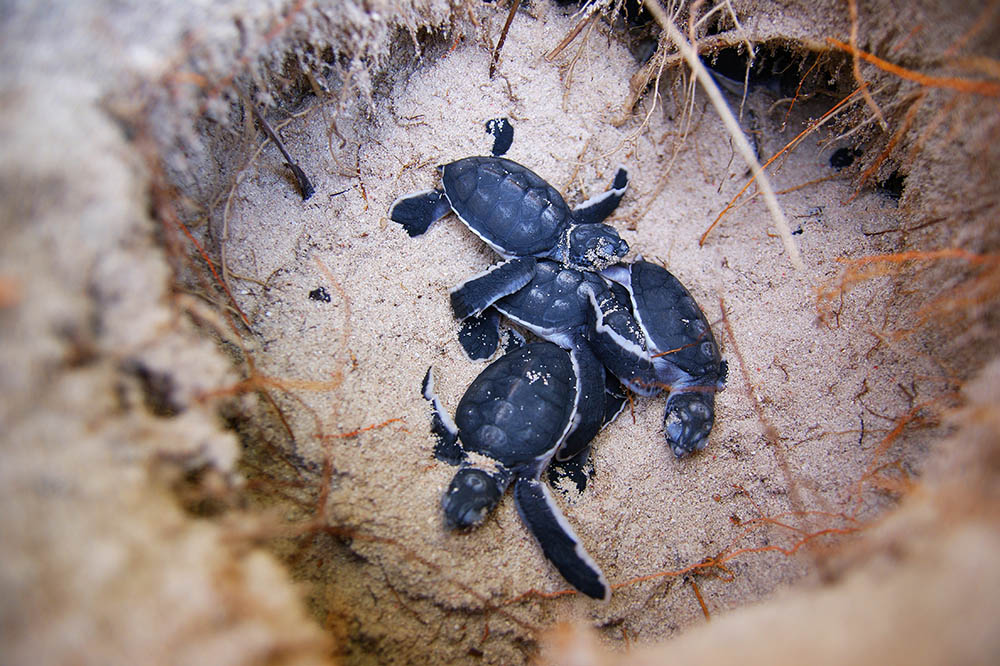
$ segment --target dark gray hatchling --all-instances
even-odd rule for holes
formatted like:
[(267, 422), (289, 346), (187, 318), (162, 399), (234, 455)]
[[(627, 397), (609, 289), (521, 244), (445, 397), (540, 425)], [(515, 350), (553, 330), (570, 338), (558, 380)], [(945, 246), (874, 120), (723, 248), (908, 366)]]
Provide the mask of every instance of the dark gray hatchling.
[(465, 225), (507, 260), (452, 292), (452, 303), (460, 320), (478, 314), (497, 298), (497, 293), (512, 293), (529, 282), (534, 274), (535, 258), (548, 258), (570, 267), (583, 270), (600, 270), (620, 260), (629, 250), (614, 228), (601, 222), (617, 207), (628, 185), (628, 171), (619, 167), (610, 189), (573, 209), (569, 208), (561, 195), (542, 178), (526, 167), (505, 158), (493, 157), (469, 157), (439, 167), (442, 177), (442, 188), (413, 193), (397, 199), (389, 209), (389, 218), (403, 226), (410, 236), (422, 235), (434, 221), (453, 211)]
[[(424, 396), (435, 406), (434, 430), (438, 437), (437, 456), (460, 466), (442, 499), (445, 521), (451, 528), (468, 528), (479, 524), (498, 504), (508, 485), (512, 484), (517, 511), (550, 562), (570, 584), (588, 597), (607, 600), (611, 590), (600, 568), (588, 554), (540, 477), (574, 429), (580, 408), (581, 380), (577, 356), (549, 342), (539, 341), (515, 349), (487, 366), (465, 391), (452, 422), (434, 393), (431, 370), (424, 379)], [(473, 452), (489, 463), (476, 467), (468, 456)]]
[(664, 422), (664, 431), (668, 447), (678, 457), (704, 449), (714, 422), (715, 393), (724, 388), (728, 367), (721, 355), (706, 317), (685, 287), (669, 271), (653, 263), (638, 259), (630, 264), (619, 264), (604, 270), (601, 274), (626, 288), (631, 302), (631, 314), (595, 302), (592, 310), (593, 346), (601, 358), (610, 360), (609, 368), (627, 386), (640, 395), (653, 395), (665, 389), (668, 393)]

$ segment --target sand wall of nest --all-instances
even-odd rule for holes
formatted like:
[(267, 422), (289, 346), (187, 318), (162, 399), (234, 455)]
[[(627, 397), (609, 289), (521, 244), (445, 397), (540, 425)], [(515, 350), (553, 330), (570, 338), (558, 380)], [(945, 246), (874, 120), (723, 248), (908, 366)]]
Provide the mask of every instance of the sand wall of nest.
[[(160, 661), (176, 663), (459, 661), (609, 660), (624, 650), (637, 661), (669, 658), (888, 659), (980, 661), (996, 653), (991, 555), (996, 549), (997, 371), (993, 359), (1000, 271), (997, 249), (997, 18), (990, 7), (853, 3), (698, 6), (692, 24), (702, 51), (738, 56), (744, 40), (756, 44), (761, 70), (743, 105), (742, 125), (767, 159), (848, 96), (843, 110), (768, 168), (806, 268), (793, 268), (760, 197), (746, 197), (698, 242), (747, 179), (747, 168), (717, 116), (666, 41), (644, 62), (660, 30), (597, 12), (593, 20), (538, 2), (516, 12), (493, 79), (489, 54), (508, 12), (489, 3), (298, 3), (179, 7), (15, 6), (4, 15), (0, 172), (0, 365), (2, 443), (2, 642), (11, 663)], [(603, 189), (620, 162), (634, 173), (629, 193), (612, 221), (635, 250), (670, 267), (701, 302), (733, 367), (709, 451), (689, 461), (675, 462), (661, 444), (662, 400), (642, 401), (595, 441), (594, 476), (584, 494), (563, 488), (558, 501), (617, 589), (606, 607), (560, 593), (566, 585), (543, 561), (508, 501), (476, 533), (451, 535), (442, 527), (437, 502), (452, 470), (434, 460), (418, 382), (433, 363), (444, 402), (452, 407), (481, 367), (463, 358), (447, 305), (447, 289), (495, 260), (465, 228), (445, 220), (420, 239), (407, 239), (384, 215), (399, 193), (434, 185), (434, 164), (490, 149), (481, 124), (500, 115), (515, 122), (512, 158), (532, 167), (575, 203)], [(273, 143), (264, 141), (247, 105), (264, 112), (317, 190), (305, 203)], [(855, 163), (839, 171), (829, 165), (836, 149), (849, 149)], [(578, 24), (584, 29), (559, 54), (546, 58)], [(672, 17), (687, 35), (689, 16), (683, 6)]]

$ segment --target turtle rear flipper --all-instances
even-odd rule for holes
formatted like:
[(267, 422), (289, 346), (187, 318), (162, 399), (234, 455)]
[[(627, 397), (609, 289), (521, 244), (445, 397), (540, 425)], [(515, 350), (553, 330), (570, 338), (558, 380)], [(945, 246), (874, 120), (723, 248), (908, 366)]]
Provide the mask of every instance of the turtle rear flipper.
[(450, 295), (451, 304), (455, 317), (461, 320), (480, 313), (499, 299), (515, 292), (530, 282), (535, 273), (536, 259), (531, 256), (513, 259), (490, 267), (487, 271), (467, 280), (453, 289)]
[(479, 315), (465, 319), (458, 335), (459, 341), (469, 358), (473, 360), (480, 360), (488, 358), (495, 353), (500, 344), (499, 323), (499, 313), (492, 309), (486, 311)]
[(571, 585), (584, 594), (592, 598), (607, 601), (610, 597), (610, 587), (602, 571), (584, 549), (579, 539), (559, 509), (547, 487), (539, 479), (521, 476), (516, 480), (514, 488), (515, 503), (519, 514), (539, 544), (545, 556)]
[(444, 409), (434, 390), (432, 368), (428, 368), (422, 383), (422, 396), (430, 402), (433, 408), (431, 423), (431, 430), (438, 440), (434, 448), (435, 457), (452, 465), (457, 465), (466, 459), (467, 455), (460, 443), (458, 435), (458, 427)]
[(574, 457), (564, 461), (553, 460), (546, 470), (546, 476), (550, 485), (558, 490), (566, 479), (576, 487), (578, 493), (583, 493), (586, 488), (588, 481), (593, 475), (594, 471), (592, 463), (589, 459), (590, 446)]
[(458, 338), (461, 346), (471, 360), (481, 360), (489, 358), (500, 348), (503, 355), (527, 344), (525, 338), (517, 331), (509, 328), (501, 333), (500, 326), (499, 313), (492, 307), (479, 315), (467, 318), (463, 323), (459, 331)]
[(645, 340), (627, 307), (616, 298), (610, 289), (598, 295), (591, 291), (589, 295), (591, 308), (588, 313), (589, 323), (589, 339), (594, 351), (604, 365), (631, 389), (641, 395), (652, 395), (660, 391), (654, 362), (645, 346)]
[[(592, 447), (586, 446), (573, 457), (565, 460), (553, 459), (546, 470), (546, 475), (550, 485), (557, 488), (564, 479), (568, 480), (576, 486), (578, 492), (584, 492), (589, 479), (594, 475), (593, 463), (588, 459)], [(628, 403), (626, 390), (620, 381), (611, 372), (605, 372), (605, 380), (603, 414), (601, 431), (619, 416)]]
[(492, 135), (494, 140), (491, 152), (494, 157), (499, 157), (507, 153), (513, 141), (514, 129), (512, 123), (505, 117), (487, 120), (485, 124), (486, 133)]
[(433, 222), (445, 216), (451, 209), (449, 201), (442, 190), (433, 189), (413, 193), (402, 197), (393, 202), (389, 210), (389, 217), (395, 222), (399, 223), (411, 237), (422, 235)]
[(572, 214), (577, 223), (584, 224), (598, 223), (603, 221), (617, 208), (627, 189), (629, 182), (629, 175), (625, 167), (619, 167), (610, 189), (589, 199), (573, 209)]

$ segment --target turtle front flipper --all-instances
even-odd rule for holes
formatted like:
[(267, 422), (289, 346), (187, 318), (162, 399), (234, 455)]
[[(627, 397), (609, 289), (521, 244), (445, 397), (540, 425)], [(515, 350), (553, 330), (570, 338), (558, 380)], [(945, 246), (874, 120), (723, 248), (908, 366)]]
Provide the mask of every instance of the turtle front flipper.
[(577, 423), (556, 454), (557, 461), (565, 461), (575, 457), (586, 449), (604, 424), (605, 398), (605, 374), (604, 367), (591, 350), (585, 341), (581, 339), (574, 342), (574, 347), (570, 353), (576, 379), (576, 390), (577, 394), (576, 413)]
[(539, 479), (520, 475), (514, 483), (515, 504), (522, 519), (537, 541), (545, 556), (571, 585), (584, 594), (595, 599), (606, 600), (610, 598), (610, 587), (602, 571), (586, 552), (577, 536), (556, 504), (548, 488)]
[(640, 395), (649, 396), (660, 391), (654, 360), (645, 345), (644, 336), (628, 308), (611, 289), (603, 289), (599, 292), (589, 291), (590, 309), (588, 313), (588, 337), (594, 352), (603, 364), (629, 388)]
[(454, 288), (450, 295), (453, 312), (456, 318), (461, 320), (471, 316), (477, 315), (501, 298), (517, 291), (529, 283), (535, 274), (536, 259), (532, 257), (523, 257), (509, 260), (493, 266), (483, 273), (473, 277)]
[(442, 190), (433, 189), (413, 193), (399, 198), (390, 206), (389, 213), (390, 219), (400, 224), (411, 237), (422, 235), (433, 222), (445, 216), (451, 209), (449, 201)]
[(625, 167), (619, 167), (614, 178), (610, 189), (587, 200), (572, 210), (573, 217), (578, 224), (589, 224), (602, 222), (617, 208), (627, 189), (629, 182), (629, 175)]
[(431, 430), (438, 440), (434, 449), (435, 457), (452, 465), (458, 465), (466, 459), (467, 455), (460, 443), (458, 435), (458, 427), (444, 409), (434, 390), (432, 368), (428, 368), (422, 383), (422, 396), (430, 402), (433, 408), (431, 423)]

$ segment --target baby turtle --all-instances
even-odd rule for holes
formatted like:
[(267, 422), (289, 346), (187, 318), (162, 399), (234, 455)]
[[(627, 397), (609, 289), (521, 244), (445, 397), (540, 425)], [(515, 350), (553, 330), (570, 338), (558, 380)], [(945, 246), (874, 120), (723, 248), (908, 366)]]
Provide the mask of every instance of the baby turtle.
[(669, 391), (664, 418), (665, 437), (669, 448), (678, 458), (704, 448), (714, 421), (715, 393), (725, 387), (727, 364), (723, 361), (706, 317), (685, 287), (667, 270), (655, 264), (639, 259), (630, 264), (619, 264), (602, 271), (603, 275), (625, 287), (632, 303), (633, 321), (613, 309), (592, 304), (593, 344), (602, 357), (618, 354), (619, 364), (611, 368), (626, 385), (640, 395), (654, 395), (664, 388)]
[[(578, 418), (581, 382), (577, 356), (545, 341), (528, 344), (505, 355), (488, 366), (471, 384), (458, 405), (454, 422), (449, 418), (434, 393), (431, 369), (424, 378), (424, 396), (435, 406), (434, 429), (439, 438), (438, 455), (460, 465), (442, 500), (445, 520), (450, 528), (467, 528), (480, 524), (497, 505), (509, 484), (513, 483), (515, 504), (519, 514), (541, 548), (544, 555), (571, 585), (590, 598), (607, 600), (611, 590), (600, 568), (588, 555), (540, 476), (565, 443)], [(487, 464), (477, 466), (469, 456), (471, 452)]]
[(397, 199), (389, 209), (389, 218), (402, 225), (410, 236), (422, 235), (433, 222), (453, 210), (463, 223), (506, 259), (520, 259), (499, 264), (489, 271), (490, 278), (461, 286), (452, 294), (453, 307), (460, 308), (459, 319), (476, 314), (497, 298), (496, 289), (510, 293), (530, 281), (534, 271), (535, 258), (550, 258), (567, 266), (583, 270), (599, 270), (616, 262), (628, 252), (628, 246), (614, 228), (601, 222), (617, 207), (628, 185), (628, 172), (623, 168), (618, 169), (610, 190), (593, 197), (574, 209), (569, 208), (560, 194), (530, 169), (508, 159), (496, 157), (469, 157), (439, 167), (442, 175), (442, 188), (414, 193)]
[[(563, 461), (586, 452), (586, 447), (600, 429), (614, 419), (625, 405), (619, 388), (613, 382), (608, 387), (602, 358), (595, 357), (589, 342), (591, 300), (595, 298), (607, 309), (627, 307), (628, 295), (624, 295), (624, 306), (618, 303), (604, 279), (596, 273), (569, 268), (550, 260), (538, 260), (534, 275), (528, 284), (492, 303), (490, 309), (478, 316), (466, 319), (459, 333), (459, 341), (472, 359), (488, 358), (496, 351), (499, 341), (497, 312), (541, 338), (574, 353), (579, 366), (582, 390), (578, 410), (580, 416), (578, 424), (557, 456), (557, 460)], [(623, 356), (611, 347), (610, 367), (616, 367), (615, 359)], [(631, 356), (618, 364), (631, 364)]]

